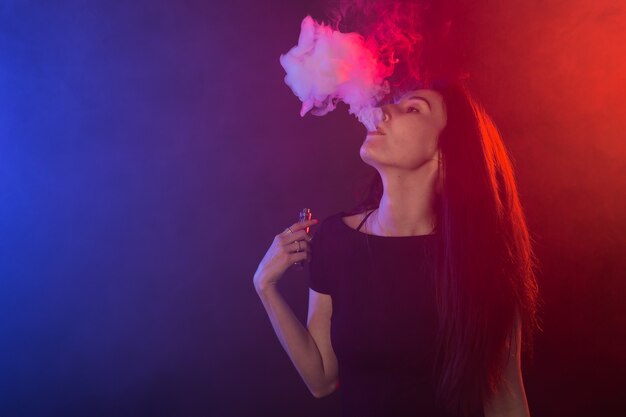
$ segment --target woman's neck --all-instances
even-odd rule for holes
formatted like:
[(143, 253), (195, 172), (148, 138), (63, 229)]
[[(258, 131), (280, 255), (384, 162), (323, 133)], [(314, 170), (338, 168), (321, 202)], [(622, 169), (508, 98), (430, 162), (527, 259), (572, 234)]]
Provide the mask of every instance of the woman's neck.
[(368, 218), (369, 228), (375, 234), (385, 236), (409, 236), (431, 234), (435, 228), (436, 220), (436, 214), (434, 210), (434, 201), (435, 197), (434, 182), (433, 178), (424, 179), (415, 174), (412, 178), (395, 177), (393, 180), (383, 177), (384, 192), (378, 209)]

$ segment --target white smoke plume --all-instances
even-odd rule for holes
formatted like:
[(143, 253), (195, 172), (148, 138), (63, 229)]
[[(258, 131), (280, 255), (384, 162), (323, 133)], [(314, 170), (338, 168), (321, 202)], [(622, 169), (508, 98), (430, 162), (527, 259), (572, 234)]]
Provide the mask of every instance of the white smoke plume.
[(375, 105), (391, 90), (385, 77), (389, 75), (389, 68), (379, 63), (376, 54), (376, 44), (357, 33), (341, 33), (322, 23), (318, 23), (309, 15), (302, 20), (298, 44), (285, 54), (281, 54), (280, 62), (286, 73), (284, 80), (294, 93), (303, 102), (300, 113), (302, 117), (310, 110), (315, 116), (322, 116), (335, 109), (339, 99), (349, 106), (349, 113), (353, 115), (370, 131), (374, 131), (382, 119), (382, 110)]

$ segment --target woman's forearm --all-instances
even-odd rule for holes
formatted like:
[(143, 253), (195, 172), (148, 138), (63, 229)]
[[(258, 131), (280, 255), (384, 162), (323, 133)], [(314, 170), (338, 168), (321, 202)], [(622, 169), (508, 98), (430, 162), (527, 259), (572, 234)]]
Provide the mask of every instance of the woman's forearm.
[(318, 348), (309, 332), (298, 319), (277, 289), (275, 284), (270, 284), (263, 288), (255, 288), (268, 315), (278, 339), (310, 391), (316, 398), (326, 394), (332, 382), (325, 376), (322, 358)]

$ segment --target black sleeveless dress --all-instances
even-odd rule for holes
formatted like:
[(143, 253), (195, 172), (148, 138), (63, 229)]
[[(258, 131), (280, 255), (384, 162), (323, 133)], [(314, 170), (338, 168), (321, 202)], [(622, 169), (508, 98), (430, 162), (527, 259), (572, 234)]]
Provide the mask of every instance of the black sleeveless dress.
[(310, 288), (317, 292), (332, 295), (333, 311), (331, 322), (331, 341), (339, 366), (339, 392), (343, 415), (352, 417), (385, 416), (405, 417), (411, 416), (452, 417), (436, 406), (432, 369), (434, 358), (434, 343), (437, 327), (434, 280), (434, 265), (437, 248), (438, 234), (395, 237), (377, 236), (363, 233), (359, 230), (371, 212), (366, 216), (355, 231), (341, 219), (349, 214), (341, 212), (328, 217), (318, 224), (311, 242), (311, 260), (309, 264)]

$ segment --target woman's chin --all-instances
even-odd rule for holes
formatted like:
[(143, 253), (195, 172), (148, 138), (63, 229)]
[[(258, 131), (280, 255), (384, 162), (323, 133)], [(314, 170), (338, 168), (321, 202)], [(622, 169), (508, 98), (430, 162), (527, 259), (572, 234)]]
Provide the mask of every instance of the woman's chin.
[(363, 144), (360, 149), (360, 156), (363, 161), (367, 164), (373, 166), (376, 164), (376, 158), (374, 154), (370, 148), (365, 144)]

